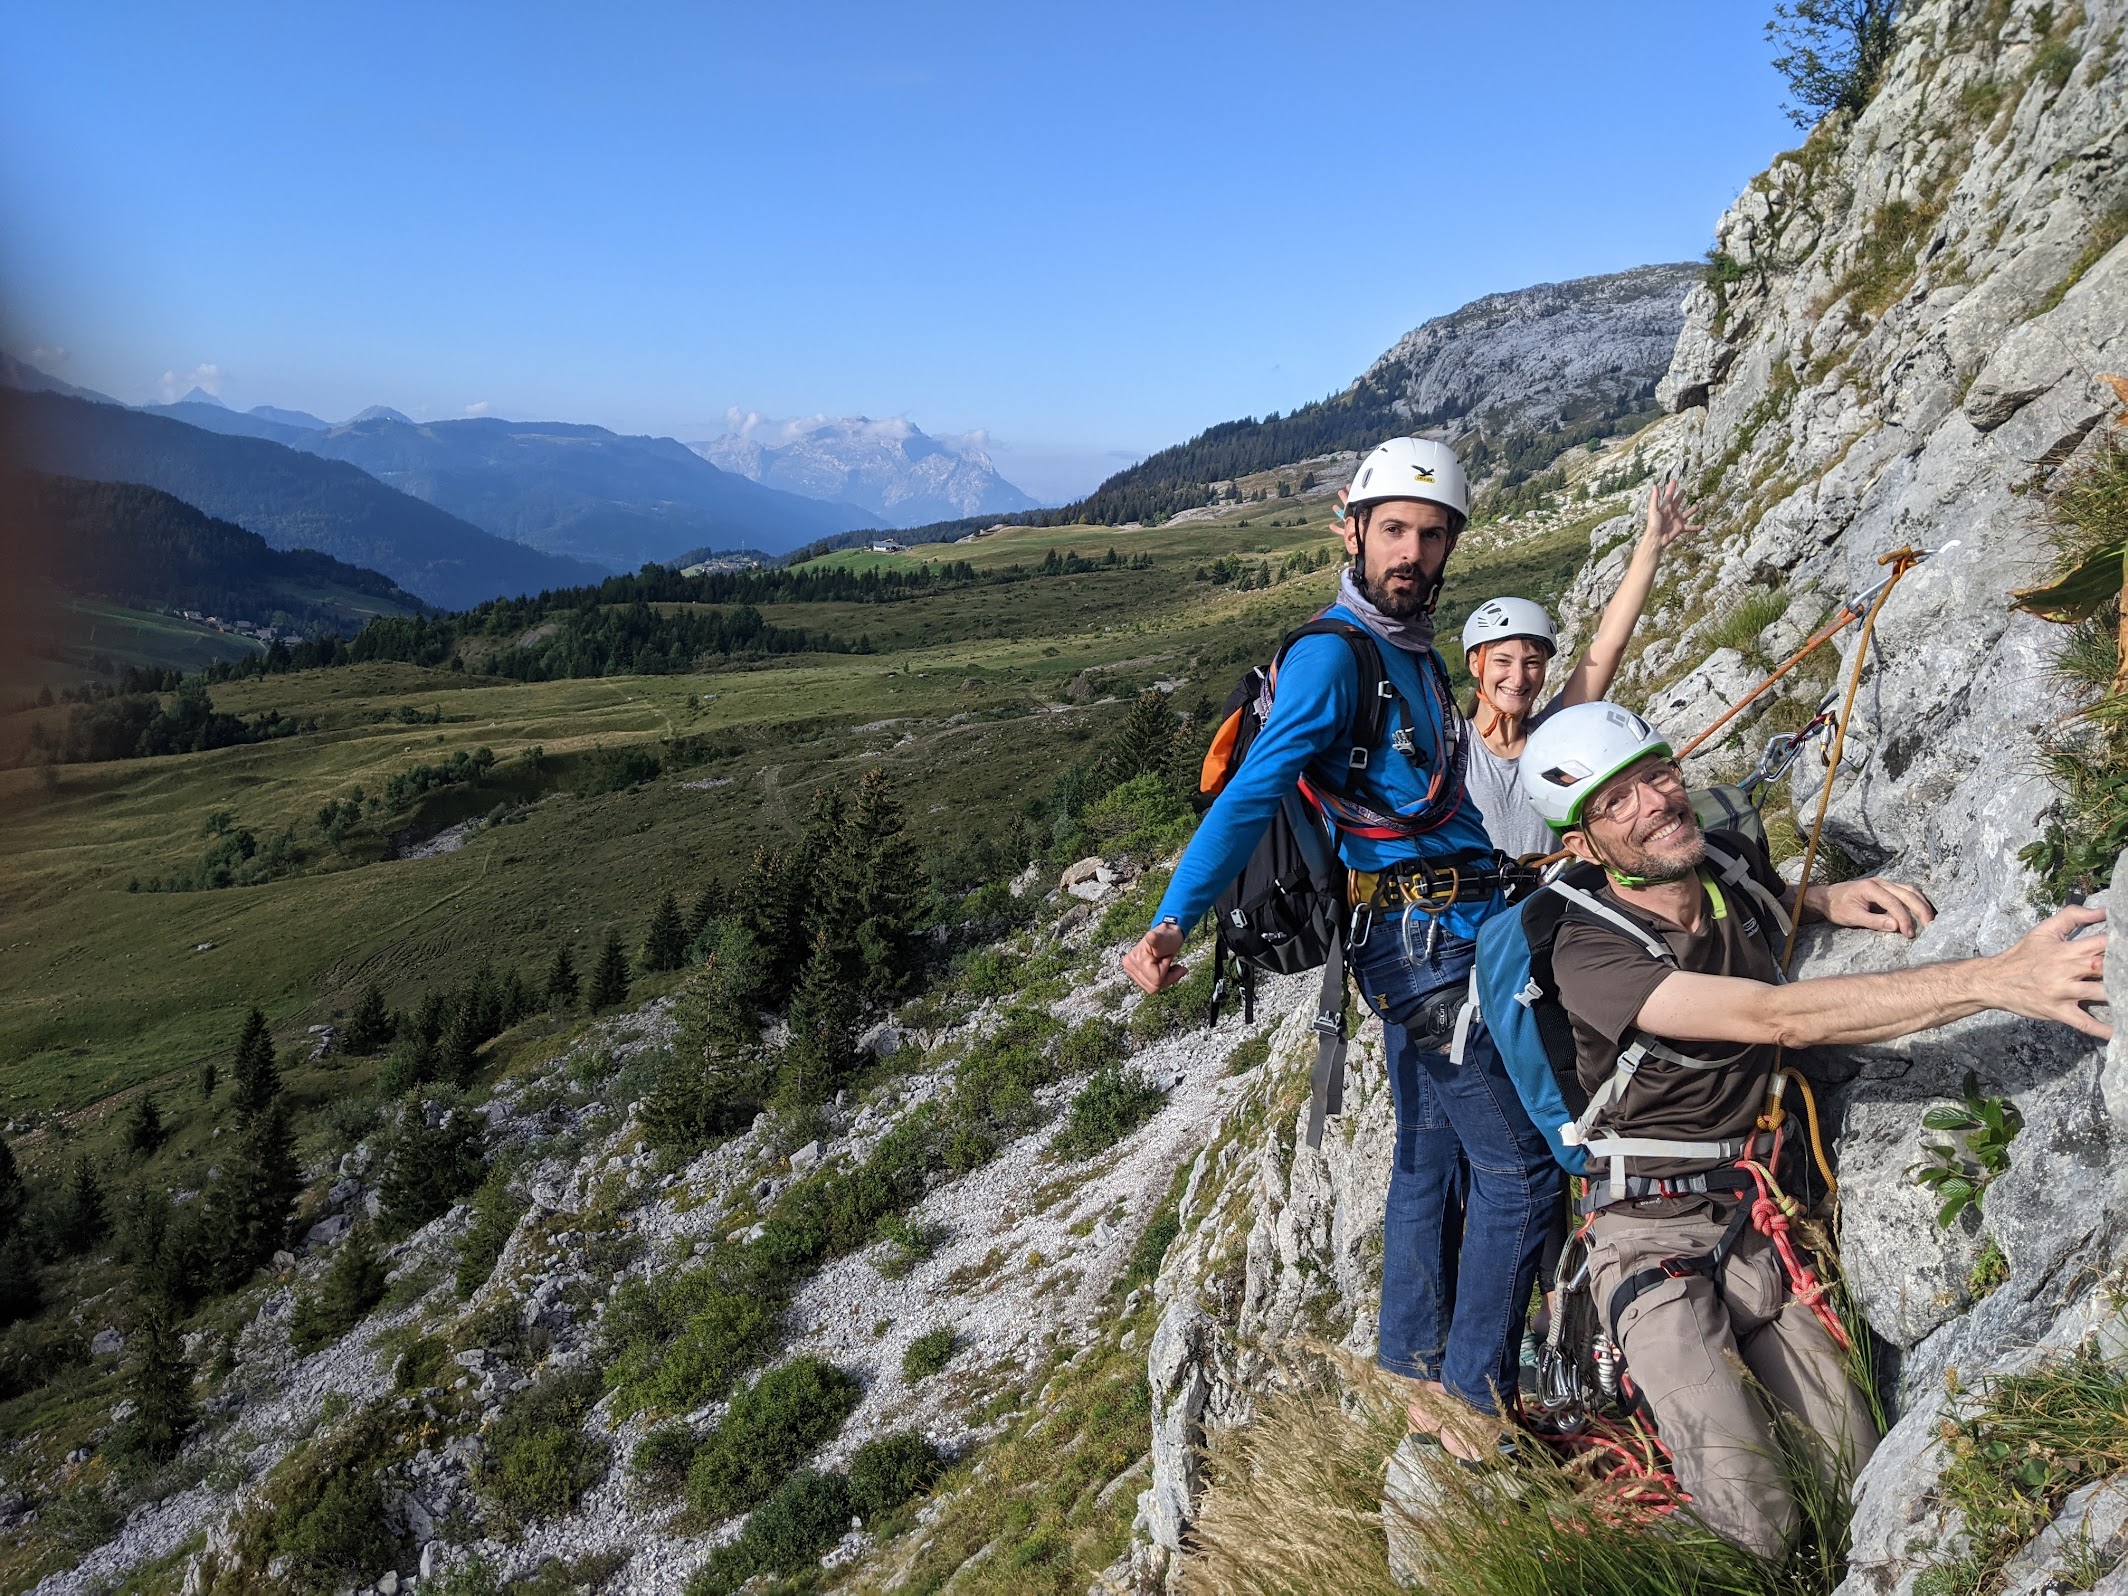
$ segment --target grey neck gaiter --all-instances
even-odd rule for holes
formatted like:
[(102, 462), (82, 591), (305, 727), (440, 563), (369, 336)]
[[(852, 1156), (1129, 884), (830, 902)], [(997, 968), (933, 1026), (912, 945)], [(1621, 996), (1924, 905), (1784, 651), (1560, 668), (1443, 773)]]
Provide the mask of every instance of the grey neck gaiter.
[(1347, 566), (1341, 576), (1338, 602), (1358, 616), (1369, 629), (1391, 645), (1413, 653), (1423, 653), (1432, 648), (1435, 636), (1434, 617), (1430, 611), (1402, 619), (1388, 617), (1378, 610), (1361, 591), (1356, 582), (1353, 567)]

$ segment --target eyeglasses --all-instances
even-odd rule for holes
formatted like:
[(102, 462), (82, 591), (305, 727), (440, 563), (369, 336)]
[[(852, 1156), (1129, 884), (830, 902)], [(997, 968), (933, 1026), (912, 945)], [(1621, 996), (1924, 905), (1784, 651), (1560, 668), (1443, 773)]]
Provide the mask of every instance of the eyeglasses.
[(1638, 805), (1640, 788), (1644, 785), (1667, 797), (1685, 791), (1685, 782), (1676, 762), (1664, 761), (1653, 765), (1598, 797), (1592, 797), (1584, 806), (1583, 819), (1613, 823), (1622, 819)]

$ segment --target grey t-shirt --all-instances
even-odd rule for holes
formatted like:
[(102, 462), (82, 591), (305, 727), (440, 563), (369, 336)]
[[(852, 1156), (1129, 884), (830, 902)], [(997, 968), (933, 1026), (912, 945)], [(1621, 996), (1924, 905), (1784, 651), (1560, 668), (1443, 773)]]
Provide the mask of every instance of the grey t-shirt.
[[(1506, 759), (1492, 751), (1472, 726), (1465, 776), (1468, 795), (1478, 808), (1487, 834), (1494, 846), (1512, 858), (1532, 854), (1547, 854), (1557, 851), (1559, 845), (1552, 832), (1532, 808), (1518, 781), (1519, 759)], [(1528, 722), (1525, 735), (1549, 716), (1554, 706), (1548, 706)]]

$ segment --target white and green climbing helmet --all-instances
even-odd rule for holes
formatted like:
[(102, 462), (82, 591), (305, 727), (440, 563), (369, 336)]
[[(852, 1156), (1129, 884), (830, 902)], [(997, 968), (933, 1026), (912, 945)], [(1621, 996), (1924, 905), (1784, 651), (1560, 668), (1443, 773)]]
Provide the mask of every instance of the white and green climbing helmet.
[(1531, 733), (1519, 762), (1520, 782), (1535, 811), (1554, 831), (1562, 833), (1579, 825), (1583, 806), (1591, 794), (1618, 773), (1651, 754), (1669, 755), (1672, 747), (1662, 733), (1633, 712), (1613, 703), (1599, 701), (1571, 706), (1556, 712)]

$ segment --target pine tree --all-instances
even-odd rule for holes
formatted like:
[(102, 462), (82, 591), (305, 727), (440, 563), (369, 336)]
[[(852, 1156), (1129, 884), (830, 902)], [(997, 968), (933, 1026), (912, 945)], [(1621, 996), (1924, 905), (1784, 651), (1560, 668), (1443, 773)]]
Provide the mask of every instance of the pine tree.
[(255, 1007), (250, 1011), (237, 1047), (234, 1071), (234, 1102), (240, 1116), (255, 1117), (273, 1103), (280, 1090), (280, 1079), (272, 1040), (262, 1011)]
[(204, 1238), (213, 1253), (207, 1262), (213, 1284), (224, 1290), (235, 1289), (283, 1246), (293, 1205), (302, 1187), (286, 1105), (277, 1099), (243, 1128), (225, 1163), (224, 1174), (207, 1191)]
[(127, 1388), (135, 1409), (118, 1436), (120, 1451), (160, 1463), (174, 1457), (197, 1424), (198, 1411), (193, 1394), (193, 1371), (184, 1354), (176, 1307), (167, 1298), (152, 1294), (145, 1298), (133, 1336), (137, 1349)]
[(1150, 688), (1137, 697), (1123, 727), (1104, 750), (1100, 760), (1101, 776), (1113, 786), (1149, 774), (1172, 780), (1179, 740), (1177, 721), (1166, 696)]
[(790, 1036), (777, 1091), (788, 1102), (800, 1104), (822, 1101), (855, 1066), (859, 999), (832, 938), (824, 930), (818, 935), (790, 1003)]
[(850, 882), (849, 901), (842, 909), (853, 932), (854, 957), (844, 968), (865, 996), (884, 1003), (905, 993), (921, 965), (918, 919), (928, 889), (918, 851), (906, 831), (903, 813), (886, 772), (875, 768), (863, 777), (832, 871)]
[(342, 1037), (342, 1049), (351, 1056), (370, 1056), (380, 1051), (391, 1042), (395, 1023), (377, 983), (371, 982), (366, 986)]
[(299, 1296), (290, 1320), (290, 1340), (299, 1352), (307, 1353), (348, 1332), (383, 1296), (386, 1289), (386, 1272), (369, 1223), (357, 1223), (341, 1241), (324, 1276), (314, 1291)]
[(0, 1328), (32, 1316), (42, 1307), (43, 1302), (35, 1254), (27, 1234), (18, 1227), (0, 1236)]
[(745, 924), (768, 959), (771, 990), (785, 991), (805, 960), (808, 948), (806, 929), (813, 874), (802, 858), (765, 846), (757, 852), (740, 894)]
[(379, 1185), (384, 1220), (391, 1231), (404, 1235), (445, 1211), (455, 1199), (479, 1185), (485, 1173), (484, 1120), (463, 1107), (430, 1121), (427, 1106), (417, 1094), (409, 1096), (383, 1143), (383, 1171)]
[(63, 1252), (72, 1256), (86, 1252), (109, 1234), (110, 1222), (108, 1203), (100, 1180), (85, 1157), (76, 1161), (73, 1177), (66, 1192), (57, 1227), (57, 1239)]
[(12, 1235), (21, 1230), (28, 1209), (28, 1192), (10, 1146), (4, 1139), (0, 1139), (0, 1236)]
[(137, 1157), (150, 1157), (161, 1145), (167, 1135), (153, 1094), (144, 1092), (136, 1100), (125, 1130), (127, 1149)]
[(519, 971), (513, 965), (500, 984), (500, 1028), (506, 1031), (537, 1012), (534, 1001)]
[(626, 955), (618, 935), (609, 931), (592, 979), (587, 1005), (594, 1011), (610, 1008), (626, 1001), (630, 984), (630, 974)]
[(727, 914), (731, 907), (729, 895), (721, 882), (712, 879), (695, 897), (687, 915), (686, 934), (690, 948), (700, 941), (711, 920)]
[(211, 1101), (219, 1083), (219, 1076), (217, 1066), (211, 1058), (202, 1063), (199, 1078), (200, 1095), (203, 1101)]
[(668, 889), (655, 908), (642, 952), (642, 968), (647, 972), (664, 972), (680, 969), (686, 962), (689, 940), (676, 896)]
[(557, 947), (546, 981), (546, 998), (549, 1009), (568, 1010), (575, 1008), (578, 999), (580, 982), (569, 948), (565, 945)]

